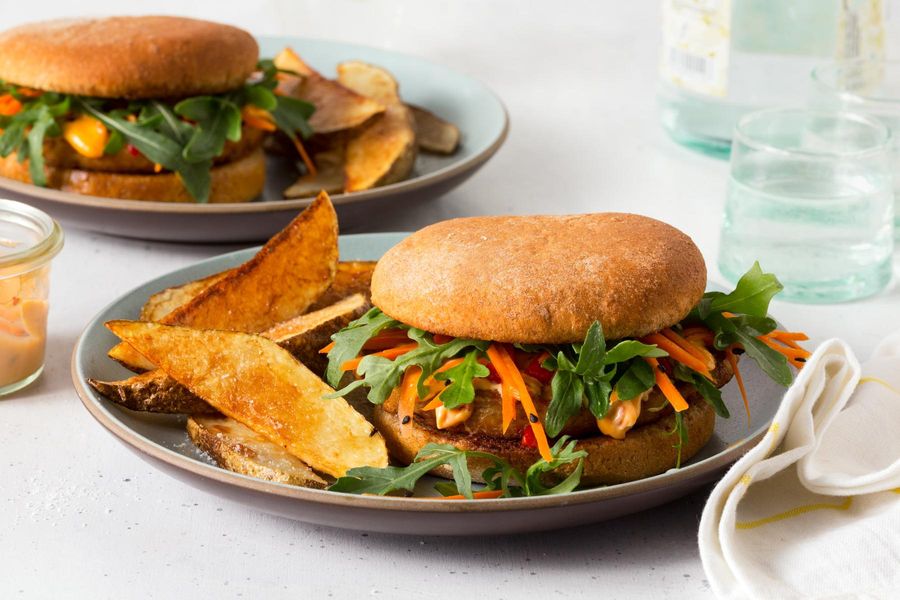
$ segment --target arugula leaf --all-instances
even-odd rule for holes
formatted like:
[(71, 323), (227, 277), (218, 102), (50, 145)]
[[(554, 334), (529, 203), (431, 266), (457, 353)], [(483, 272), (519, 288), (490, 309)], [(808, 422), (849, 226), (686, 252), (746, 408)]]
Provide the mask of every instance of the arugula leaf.
[(433, 376), (436, 380), (452, 382), (444, 390), (440, 396), (442, 404), (448, 409), (452, 409), (464, 404), (471, 403), (474, 399), (475, 391), (472, 379), (487, 377), (489, 373), (489, 369), (478, 362), (479, 351), (473, 350), (465, 355), (462, 363), (443, 372), (437, 373)]
[(679, 469), (681, 466), (682, 453), (683, 447), (689, 440), (688, 432), (684, 425), (683, 418), (683, 413), (679, 412), (674, 412), (674, 428), (668, 433), (671, 435), (676, 435), (677, 440), (673, 447), (677, 449), (676, 464), (674, 469)]
[(606, 352), (606, 345), (604, 336), (599, 321), (594, 321), (587, 331), (584, 341), (577, 350), (578, 354), (578, 359), (574, 369), (575, 373), (583, 377), (591, 379), (598, 377), (602, 372), (605, 364), (604, 359)]
[[(552, 459), (549, 463), (541, 459), (529, 467), (525, 475), (524, 492), (526, 496), (537, 496), (567, 493), (575, 490), (580, 483), (583, 467), (583, 459), (587, 456), (587, 452), (583, 450), (575, 450), (576, 440), (569, 440), (568, 436), (562, 436), (551, 449)], [(551, 487), (546, 487), (542, 481), (543, 475), (560, 467), (578, 460), (578, 463), (570, 475), (561, 482)]]
[(32, 181), (35, 185), (42, 186), (46, 185), (46, 177), (44, 171), (43, 144), (45, 135), (49, 129), (55, 125), (55, 120), (49, 109), (46, 105), (41, 105), (38, 110), (37, 116), (33, 122), (27, 136), (29, 151), (29, 173)]
[(730, 418), (730, 412), (723, 401), (721, 390), (718, 388), (704, 376), (690, 369), (679, 363), (676, 363), (674, 369), (674, 376), (679, 380), (691, 384), (698, 392), (705, 401), (713, 407), (717, 415), (724, 418)]
[(640, 357), (631, 361), (621, 377), (618, 380), (615, 387), (619, 400), (629, 400), (639, 395), (652, 388), (655, 384), (655, 376), (652, 367)]
[(584, 392), (587, 399), (588, 407), (594, 417), (599, 419), (606, 415), (609, 409), (612, 386), (610, 382), (599, 378), (598, 380), (586, 381), (584, 385)]
[(755, 329), (747, 331), (739, 326), (743, 323), (739, 320), (726, 318), (720, 314), (709, 314), (704, 322), (715, 332), (714, 345), (719, 349), (725, 348), (735, 343), (740, 343), (745, 349), (747, 356), (754, 360), (769, 377), (778, 383), (785, 386), (789, 385), (793, 379), (786, 357), (778, 352), (770, 348), (756, 337), (757, 333)]
[(727, 294), (720, 292), (710, 292), (705, 294), (700, 306), (700, 318), (705, 318), (708, 314), (716, 312), (727, 312), (738, 313), (756, 317), (766, 317), (770, 300), (784, 288), (780, 283), (775, 275), (763, 272), (758, 262), (755, 262), (751, 268), (741, 277), (733, 291)]
[(636, 357), (656, 357), (656, 358), (668, 356), (668, 353), (655, 345), (650, 345), (634, 340), (626, 340), (618, 343), (606, 353), (605, 362), (607, 364), (626, 362)]
[(274, 121), (279, 130), (292, 138), (299, 132), (304, 139), (312, 135), (313, 131), (308, 122), (309, 117), (314, 113), (315, 107), (308, 102), (284, 96), (277, 96), (277, 106), (269, 111)]
[(196, 123), (191, 137), (183, 149), (183, 158), (189, 162), (197, 162), (210, 160), (222, 154), (226, 140), (239, 141), (241, 136), (241, 113), (237, 105), (227, 99), (208, 96), (188, 98), (180, 102), (174, 108), (175, 114), (192, 120)]
[(486, 350), (489, 344), (488, 342), (461, 338), (455, 338), (444, 344), (436, 344), (431, 335), (421, 329), (411, 328), (409, 332), (409, 337), (418, 342), (418, 347), (397, 358), (394, 363), (401, 374), (410, 366), (418, 366), (422, 370), (418, 382), (418, 394), (420, 398), (426, 396), (429, 390), (425, 382), (447, 360), (456, 356), (468, 348), (473, 347), (482, 352)]
[(247, 86), (245, 91), (247, 103), (252, 104), (262, 109), (271, 111), (277, 107), (278, 103), (278, 97), (270, 90), (262, 85)]
[[(331, 491), (358, 494), (372, 494), (383, 495), (402, 490), (412, 492), (419, 479), (438, 466), (449, 465), (453, 471), (454, 483), (442, 482), (434, 486), (444, 495), (461, 494), (467, 498), (473, 498), (472, 479), (468, 464), (470, 459), (480, 459), (491, 463), (482, 473), (488, 490), (502, 490), (505, 497), (558, 494), (570, 492), (579, 486), (586, 451), (575, 450), (576, 442), (564, 436), (552, 447), (553, 460), (547, 462), (542, 459), (533, 464), (524, 475), (502, 458), (486, 452), (461, 450), (451, 445), (430, 443), (423, 447), (410, 465), (403, 467), (390, 466), (385, 468), (359, 467), (351, 469), (327, 489)], [(550, 487), (544, 485), (542, 479), (544, 474), (575, 461), (579, 461), (572, 473), (561, 482)]]
[(405, 327), (399, 322), (386, 315), (379, 308), (372, 308), (361, 317), (352, 322), (348, 326), (331, 336), (335, 346), (327, 353), (328, 363), (326, 370), (326, 380), (331, 387), (335, 388), (339, 385), (343, 375), (341, 367), (344, 363), (358, 356), (367, 341), (385, 329), (390, 328)]
[(105, 155), (114, 155), (120, 152), (126, 146), (126, 141), (123, 135), (118, 131), (111, 131), (107, 143), (104, 148), (103, 153)]
[(25, 136), (26, 123), (23, 121), (13, 121), (8, 124), (3, 124), (3, 132), (0, 136), (0, 157), (6, 157), (17, 150), (23, 143)]
[(585, 381), (572, 369), (566, 368), (560, 359), (567, 360), (561, 351), (557, 360), (560, 367), (551, 380), (552, 399), (548, 407), (544, 423), (545, 430), (548, 436), (555, 437), (561, 432), (570, 418), (578, 413), (582, 409)]

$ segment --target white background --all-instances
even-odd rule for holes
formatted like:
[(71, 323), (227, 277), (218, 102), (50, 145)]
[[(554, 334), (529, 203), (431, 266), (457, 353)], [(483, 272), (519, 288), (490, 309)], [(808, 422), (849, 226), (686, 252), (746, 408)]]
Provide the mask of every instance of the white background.
[[(141, 282), (231, 247), (148, 244), (68, 230), (67, 246), (54, 265), (50, 345), (46, 373), (35, 386), (0, 403), (0, 597), (172, 598), (177, 597), (457, 597), (501, 598), (709, 596), (696, 548), (696, 525), (707, 490), (666, 506), (611, 522), (557, 533), (494, 539), (427, 538), (371, 535), (322, 528), (264, 515), (196, 491), (156, 472), (106, 434), (81, 407), (69, 381), (69, 353), (85, 322), (105, 304)], [(330, 38), (417, 54), (486, 81), (506, 102), (513, 126), (505, 147), (478, 175), (452, 194), (412, 212), (377, 215), (373, 229), (404, 230), (456, 215), (486, 213), (573, 212), (616, 210), (645, 213), (671, 223), (691, 234), (713, 266), (728, 164), (689, 153), (670, 142), (658, 127), (654, 104), (658, 27), (657, 2), (377, 1), (326, 0), (301, 2), (155, 2), (133, 12), (182, 13), (234, 23), (257, 33)], [(864, 359), (885, 332), (900, 325), (900, 292), (894, 287), (875, 299), (837, 306), (775, 305), (774, 312), (793, 328), (807, 330), (816, 342), (832, 336), (845, 337)], [(123, 2), (2, 2), (3, 26), (40, 18), (122, 12)]]

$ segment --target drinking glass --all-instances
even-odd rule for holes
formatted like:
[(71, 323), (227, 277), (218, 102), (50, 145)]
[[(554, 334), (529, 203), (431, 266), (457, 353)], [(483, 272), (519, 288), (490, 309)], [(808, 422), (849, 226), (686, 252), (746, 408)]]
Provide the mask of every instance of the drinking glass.
[(50, 260), (63, 248), (63, 234), (59, 225), (46, 214), (26, 204), (9, 200), (0, 200), (0, 396), (21, 389), (36, 379), (43, 369), (46, 348)]
[(895, 210), (895, 239), (900, 239), (900, 61), (874, 60), (853, 60), (836, 62), (818, 67), (812, 71), (813, 93), (811, 104), (825, 109), (844, 110), (866, 114), (880, 119), (891, 129), (893, 136), (893, 159)]
[(891, 132), (879, 119), (848, 112), (787, 108), (776, 108), (748, 114), (738, 122), (734, 135), (718, 266), (725, 277), (734, 282), (757, 260), (765, 271), (774, 272), (785, 286), (781, 299), (812, 303), (839, 302), (869, 296), (882, 290), (890, 280), (892, 267), (894, 206), (890, 160)]

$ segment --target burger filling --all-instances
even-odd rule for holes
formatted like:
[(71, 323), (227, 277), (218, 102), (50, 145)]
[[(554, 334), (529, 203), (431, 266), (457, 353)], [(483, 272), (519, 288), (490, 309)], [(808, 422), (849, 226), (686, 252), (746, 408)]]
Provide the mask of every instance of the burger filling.
[(719, 416), (729, 417), (719, 388), (735, 375), (750, 414), (736, 356), (745, 352), (772, 378), (785, 386), (793, 379), (789, 364), (800, 368), (808, 355), (796, 342), (807, 338), (801, 334), (779, 330), (767, 313), (770, 298), (782, 288), (773, 275), (763, 273), (756, 263), (730, 294), (710, 291), (682, 322), (640, 338), (606, 341), (600, 322), (593, 323), (580, 343), (557, 345), (526, 344), (468, 339), (424, 331), (398, 321), (376, 308), (333, 336), (333, 342), (322, 351), (328, 353), (327, 381), (336, 389), (347, 372), (356, 378), (334, 394), (343, 395), (355, 388), (366, 388), (368, 400), (397, 416), (401, 431), (419, 425), (470, 433), (521, 439), (522, 445), (535, 447), (544, 461), (552, 461), (551, 440), (561, 436), (604, 435), (621, 440), (630, 429), (674, 411), (677, 439), (684, 440), (681, 415), (689, 406), (688, 400), (708, 402)]
[(29, 160), (29, 176), (35, 185), (47, 185), (44, 165), (121, 172), (171, 171), (177, 173), (186, 190), (198, 202), (208, 202), (211, 183), (210, 172), (214, 164), (242, 157), (259, 146), (264, 132), (282, 131), (295, 143), (308, 169), (315, 171), (299, 140), (313, 134), (307, 120), (315, 110), (312, 104), (278, 93), (279, 73), (271, 61), (261, 61), (255, 74), (240, 88), (224, 94), (189, 97), (178, 100), (120, 100), (88, 97), (29, 89), (0, 81), (0, 157), (6, 158), (15, 152), (20, 161)]

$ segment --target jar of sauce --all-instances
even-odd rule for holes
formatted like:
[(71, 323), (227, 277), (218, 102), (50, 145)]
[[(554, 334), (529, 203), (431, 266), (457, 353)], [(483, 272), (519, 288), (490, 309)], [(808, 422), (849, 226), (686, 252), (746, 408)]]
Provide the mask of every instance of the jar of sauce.
[(24, 387), (36, 379), (43, 369), (46, 345), (50, 262), (63, 247), (63, 233), (59, 225), (46, 214), (24, 203), (8, 200), (0, 200), (0, 395), (8, 394)]

